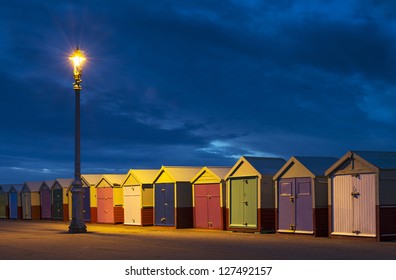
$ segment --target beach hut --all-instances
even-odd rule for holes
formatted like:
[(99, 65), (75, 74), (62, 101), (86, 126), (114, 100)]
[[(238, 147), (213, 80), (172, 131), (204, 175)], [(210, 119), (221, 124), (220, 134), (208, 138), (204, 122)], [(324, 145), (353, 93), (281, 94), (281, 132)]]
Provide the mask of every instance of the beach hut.
[(22, 217), (21, 203), (21, 199), (20, 196), (23, 186), (23, 184), (15, 184), (10, 187), (10, 189), (8, 195), (9, 216), (10, 219), (17, 219)]
[(292, 156), (286, 163), (274, 176), (276, 200), (276, 228), (278, 233), (295, 233), (312, 234), (316, 236), (328, 236), (328, 181), (325, 172), (330, 166), (336, 162), (337, 158), (331, 157), (320, 157)]
[(191, 180), (202, 167), (191, 167), (162, 166), (155, 178), (153, 183), (154, 185), (154, 224), (160, 226), (173, 226), (177, 228), (189, 228), (193, 227), (192, 187)]
[(41, 214), (40, 207), (41, 209), (40, 202), (40, 188), (43, 182), (41, 181), (38, 181), (34, 182), (25, 182), (22, 189), (21, 194), (22, 215), (22, 219), (31, 219), (36, 220), (40, 219)]
[(97, 221), (97, 201), (96, 186), (101, 179), (103, 175), (104, 174), (83, 174), (81, 177), (82, 185), (84, 192), (83, 196), (84, 206), (84, 220), (89, 222), (94, 223)]
[(225, 210), (226, 188), (225, 177), (231, 168), (232, 167), (203, 167), (191, 180), (193, 195), (193, 214), (194, 226), (195, 228), (214, 229), (219, 229), (217, 230), (225, 229)]
[(104, 174), (96, 186), (97, 198), (97, 223), (112, 223), (110, 224), (123, 223), (124, 221), (123, 198), (123, 191), (121, 185), (124, 181), (126, 174)]
[(388, 240), (392, 240), (396, 239), (396, 152), (354, 151), (349, 151), (328, 169), (325, 174), (328, 176), (329, 184), (329, 233), (330, 237), (355, 237), (378, 241)]
[(55, 181), (51, 180), (52, 181), (43, 181), (40, 187), (39, 193), (40, 197), (40, 218), (43, 219), (51, 219), (51, 208), (52, 204), (51, 197), (51, 188)]
[(146, 226), (153, 225), (153, 181), (158, 172), (158, 169), (130, 169), (122, 185), (124, 197), (124, 225), (139, 225)]
[(275, 198), (273, 177), (278, 170), (287, 162), (281, 158), (260, 157), (242, 156), (226, 175), (227, 189), (227, 207), (226, 211), (227, 217), (227, 230), (250, 232), (275, 232), (275, 220), (276, 216), (275, 209)]
[(0, 218), (9, 218), (8, 199), (8, 194), (11, 187), (10, 185), (0, 185)]
[(69, 221), (69, 197), (68, 199), (70, 187), (72, 186), (73, 179), (56, 179), (54, 183), (51, 188), (52, 200), (52, 220), (56, 220)]

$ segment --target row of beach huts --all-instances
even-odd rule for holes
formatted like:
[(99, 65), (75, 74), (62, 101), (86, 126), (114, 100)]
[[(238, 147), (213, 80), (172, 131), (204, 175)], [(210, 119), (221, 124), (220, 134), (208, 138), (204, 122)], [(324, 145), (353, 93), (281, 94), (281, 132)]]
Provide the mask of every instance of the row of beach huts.
[[(132, 169), (126, 174), (82, 174), (82, 179), (84, 192), (84, 218), (86, 222), (149, 226), (166, 226), (178, 228), (195, 228), (252, 232), (268, 232), (306, 234), (317, 236), (366, 238), (365, 240), (379, 241), (396, 239), (396, 152), (348, 151), (342, 158), (294, 156), (287, 161), (281, 158), (255, 157), (243, 156), (231, 167), (221, 167), (163, 166), (159, 169)], [(22, 184), (0, 185), (0, 219), (24, 219), (28, 220), (43, 219), (68, 221), (71, 217), (71, 188), (73, 179), (57, 179), (53, 181), (29, 182)]]

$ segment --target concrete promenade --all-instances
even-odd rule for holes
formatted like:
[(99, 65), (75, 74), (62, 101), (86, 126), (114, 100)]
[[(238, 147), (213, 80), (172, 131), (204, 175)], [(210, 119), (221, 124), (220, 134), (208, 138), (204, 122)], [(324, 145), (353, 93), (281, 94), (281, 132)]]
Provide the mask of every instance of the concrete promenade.
[(87, 223), (88, 234), (71, 234), (67, 233), (69, 222), (46, 221), (0, 220), (0, 260), (181, 260), (327, 260), (396, 260), (396, 242), (372, 242), (340, 239), (316, 238), (311, 236), (280, 234), (258, 234), (192, 229), (178, 229), (162, 227), (144, 227), (119, 225), (92, 224)]

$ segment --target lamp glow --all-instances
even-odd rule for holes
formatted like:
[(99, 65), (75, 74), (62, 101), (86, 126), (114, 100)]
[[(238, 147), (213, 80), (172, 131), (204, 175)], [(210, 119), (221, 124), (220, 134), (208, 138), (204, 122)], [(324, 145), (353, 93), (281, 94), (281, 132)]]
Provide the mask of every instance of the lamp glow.
[(86, 58), (83, 51), (81, 51), (78, 47), (69, 58), (73, 63), (74, 67), (74, 78), (75, 82), (73, 83), (74, 87), (75, 90), (79, 90), (81, 89), (81, 85), (80, 85), (82, 81), (81, 79), (82, 73), (82, 66), (86, 60)]

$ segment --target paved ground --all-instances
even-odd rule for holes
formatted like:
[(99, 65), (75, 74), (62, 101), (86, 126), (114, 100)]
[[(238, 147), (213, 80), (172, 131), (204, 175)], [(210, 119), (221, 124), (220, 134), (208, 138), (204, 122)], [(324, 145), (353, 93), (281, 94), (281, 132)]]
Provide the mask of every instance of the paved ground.
[(139, 227), (120, 225), (87, 224), (88, 234), (71, 234), (67, 233), (69, 223), (49, 221), (24, 221), (0, 220), (0, 260), (7, 260), (149, 260), (176, 259), (191, 260), (226, 260), (230, 259), (263, 260), (331, 260), (356, 259), (378, 260), (387, 259), (396, 260), (396, 242), (372, 242), (351, 240), (323, 238), (316, 238), (311, 236), (280, 234), (262, 234), (240, 233), (225, 231), (214, 231), (194, 229), (178, 229), (159, 227)]

